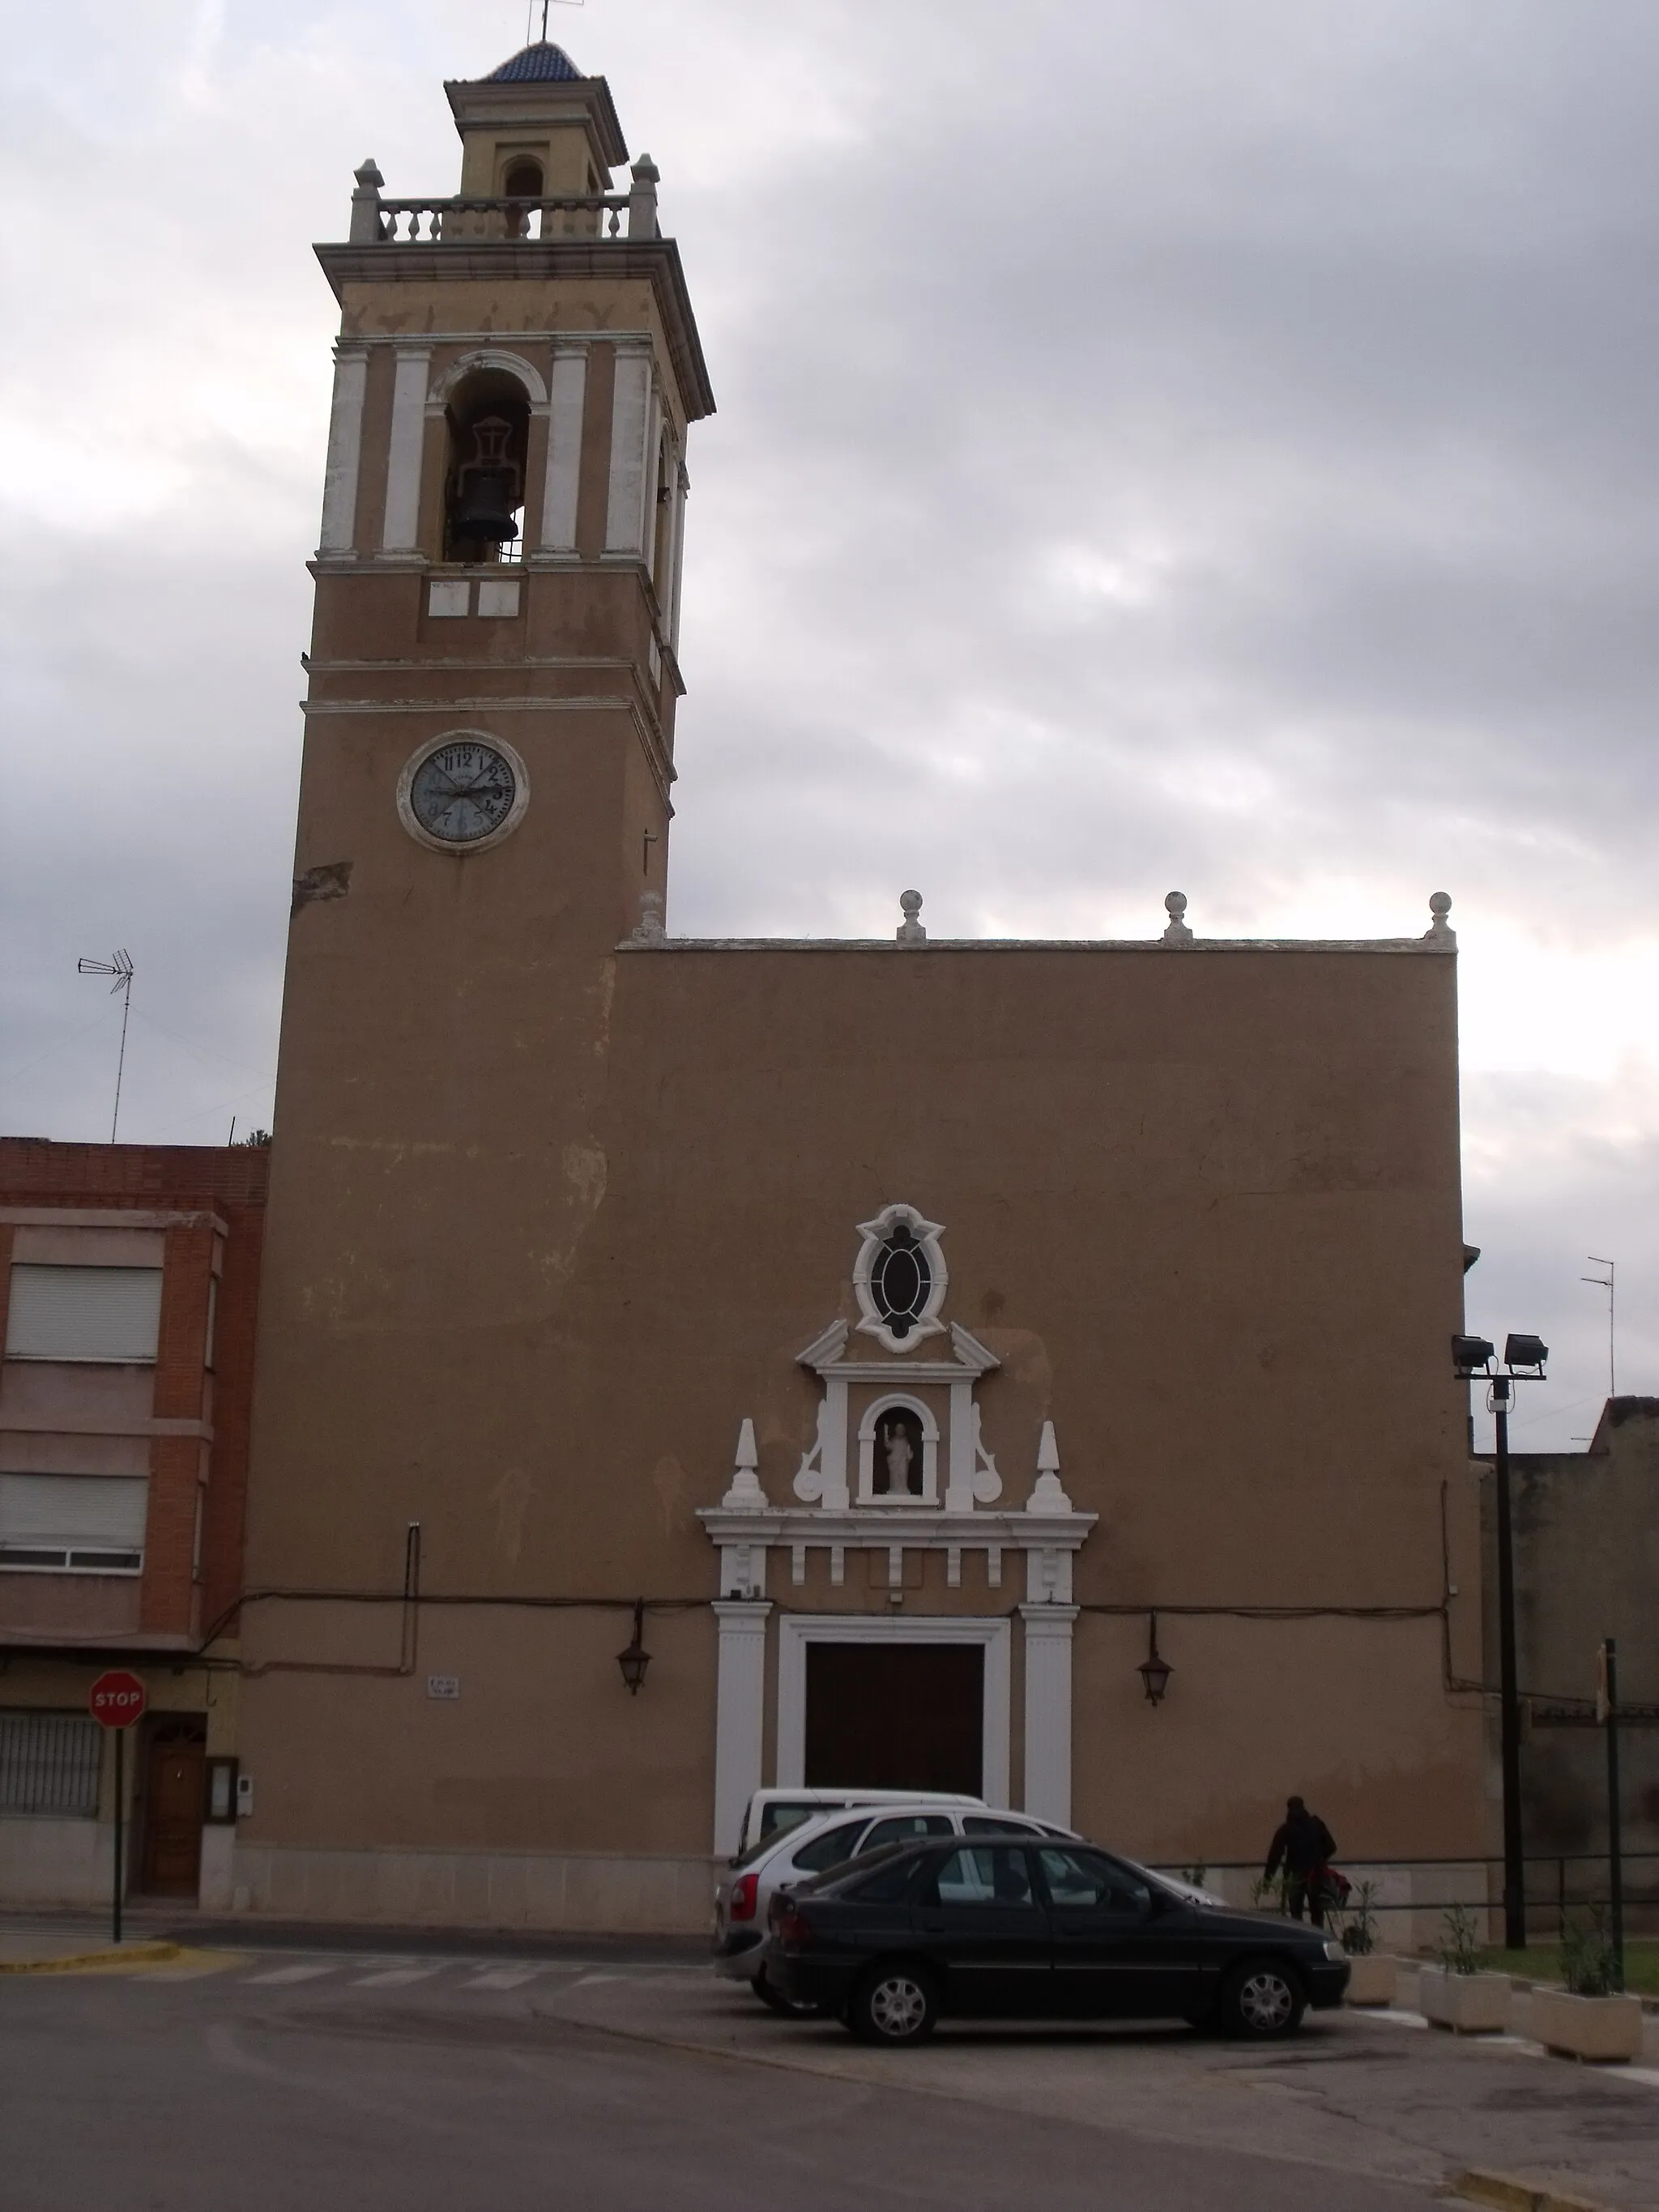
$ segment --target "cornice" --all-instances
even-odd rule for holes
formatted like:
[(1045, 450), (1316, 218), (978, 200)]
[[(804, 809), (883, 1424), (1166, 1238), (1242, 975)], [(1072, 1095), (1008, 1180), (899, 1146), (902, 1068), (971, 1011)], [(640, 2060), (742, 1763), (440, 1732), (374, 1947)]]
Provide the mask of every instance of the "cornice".
[(1366, 940), (1197, 939), (1172, 956), (1172, 949), (1160, 939), (929, 939), (923, 944), (905, 944), (892, 939), (702, 939), (669, 937), (658, 943), (622, 945), (617, 949), (653, 955), (781, 952), (836, 954), (860, 952), (927, 958), (940, 953), (1135, 953), (1160, 957), (1256, 953), (1281, 954), (1370, 955), (1456, 959), (1455, 945), (1419, 938)]
[(850, 1548), (983, 1548), (989, 1545), (1012, 1550), (1079, 1547), (1099, 1518), (1090, 1512), (1048, 1513), (1021, 1510), (951, 1512), (938, 1508), (871, 1504), (836, 1511), (810, 1504), (791, 1508), (708, 1507), (696, 1509), (696, 1516), (715, 1540), (727, 1543), (839, 1545)]
[[(0, 1434), (194, 1439), (210, 1443), (215, 1441), (214, 1427), (203, 1420), (185, 1418), (82, 1414), (60, 1411), (40, 1415), (6, 1415), (0, 1419)], [(29, 1364), (58, 1364), (30, 1361)]]
[(63, 1208), (0, 1206), (0, 1225), (38, 1227), (109, 1228), (151, 1231), (178, 1227), (211, 1227), (218, 1236), (228, 1237), (228, 1224), (215, 1212), (198, 1210), (182, 1211), (73, 1207)]
[[(620, 239), (611, 240), (514, 240), (359, 244), (325, 243), (315, 246), (317, 258), (343, 310), (348, 287), (393, 283), (439, 284), (458, 282), (544, 282), (577, 278), (643, 278), (651, 283), (666, 337), (669, 354), (691, 421), (715, 412), (715, 404), (678, 247), (673, 239)], [(614, 342), (619, 333), (592, 332), (599, 342)]]
[(592, 695), (500, 694), (487, 693), (440, 700), (405, 697), (301, 700), (300, 710), (308, 717), (358, 717), (386, 714), (417, 714), (450, 719), (470, 714), (526, 712), (622, 711), (629, 715), (665, 804), (668, 804), (670, 787), (678, 775), (660, 728), (636, 699), (611, 693)]

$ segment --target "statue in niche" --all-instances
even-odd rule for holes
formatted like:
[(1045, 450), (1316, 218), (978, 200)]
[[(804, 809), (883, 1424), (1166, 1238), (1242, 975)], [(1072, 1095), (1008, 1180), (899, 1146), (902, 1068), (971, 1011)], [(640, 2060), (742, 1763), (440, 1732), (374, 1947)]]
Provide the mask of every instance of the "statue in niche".
[(896, 1498), (918, 1494), (911, 1481), (912, 1468), (919, 1469), (921, 1453), (920, 1424), (912, 1416), (900, 1413), (882, 1422), (878, 1434), (885, 1468), (884, 1494)]

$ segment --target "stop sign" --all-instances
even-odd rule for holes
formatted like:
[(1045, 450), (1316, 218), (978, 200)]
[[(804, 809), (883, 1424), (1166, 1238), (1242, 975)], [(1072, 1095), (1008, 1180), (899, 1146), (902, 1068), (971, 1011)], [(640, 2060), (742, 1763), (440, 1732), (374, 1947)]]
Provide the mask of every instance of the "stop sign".
[(93, 1685), (89, 1696), (89, 1710), (94, 1718), (106, 1728), (125, 1729), (136, 1723), (146, 1708), (147, 1694), (142, 1680), (132, 1672), (119, 1669), (105, 1672)]

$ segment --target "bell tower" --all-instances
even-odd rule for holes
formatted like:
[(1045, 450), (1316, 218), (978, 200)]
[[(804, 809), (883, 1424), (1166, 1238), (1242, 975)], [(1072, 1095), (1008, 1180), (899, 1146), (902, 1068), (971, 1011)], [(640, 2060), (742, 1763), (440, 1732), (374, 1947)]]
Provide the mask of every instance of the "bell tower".
[[(342, 309), (316, 580), (262, 1325), (264, 1385), (253, 1450), (269, 1496), (319, 1484), (339, 1515), (343, 1571), (380, 1575), (388, 1514), (422, 1518), (418, 1494), (370, 1506), (373, 1469), (466, 1456), (501, 1403), (536, 1393), (574, 1249), (605, 1190), (602, 1105), (617, 942), (659, 937), (672, 800), (687, 429), (714, 404), (677, 246), (658, 224), (657, 170), (645, 155), (611, 189), (629, 154), (608, 86), (543, 40), (482, 79), (445, 87), (462, 144), (459, 194), (393, 198), (372, 160), (357, 172), (347, 240), (316, 249)], [(281, 1577), (284, 1540), (255, 1513), (249, 1558)]]
[[(638, 924), (642, 891), (662, 897), (672, 780), (687, 427), (714, 407), (678, 251), (657, 222), (657, 172), (647, 155), (634, 164), (625, 195), (608, 189), (628, 152), (605, 79), (581, 76), (561, 49), (544, 40), (483, 79), (445, 87), (462, 143), (460, 193), (449, 198), (391, 198), (372, 160), (358, 170), (348, 242), (316, 249), (342, 309), (317, 578), (297, 901), (341, 891), (364, 904), (374, 897), (358, 786), (339, 818), (331, 771), (410, 741), (393, 782), (396, 819), (416, 848), (463, 863), (519, 836), (528, 849), (467, 884), (490, 911), (510, 898), (507, 878), (534, 873), (540, 899), (609, 944)], [(479, 745), (422, 777), (419, 748), (453, 732)]]

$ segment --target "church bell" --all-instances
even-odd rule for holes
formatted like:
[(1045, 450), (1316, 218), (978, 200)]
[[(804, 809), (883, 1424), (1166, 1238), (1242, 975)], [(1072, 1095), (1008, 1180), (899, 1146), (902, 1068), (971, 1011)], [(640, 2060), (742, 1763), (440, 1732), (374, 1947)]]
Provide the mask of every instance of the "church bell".
[(509, 453), (513, 426), (502, 417), (484, 417), (473, 425), (474, 455), (459, 469), (453, 529), (457, 538), (498, 544), (514, 539), (519, 534), (514, 515), (522, 498), (521, 471)]

